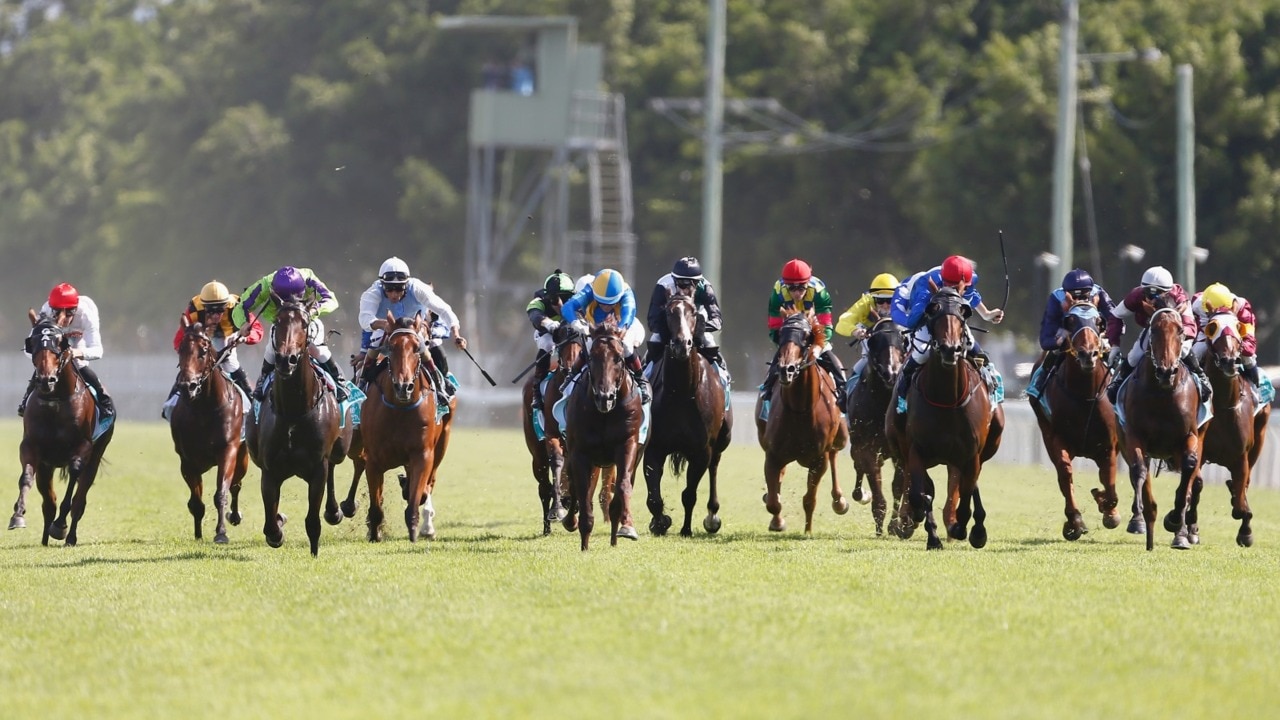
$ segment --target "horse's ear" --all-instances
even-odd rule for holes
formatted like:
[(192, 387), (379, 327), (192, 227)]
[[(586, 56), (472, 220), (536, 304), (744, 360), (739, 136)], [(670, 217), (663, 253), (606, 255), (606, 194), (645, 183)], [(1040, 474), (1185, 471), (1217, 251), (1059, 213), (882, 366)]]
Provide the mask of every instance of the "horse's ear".
[(33, 326), (37, 324), (39, 316), (38, 315), (34, 308), (28, 308), (28, 316), (30, 321)]
[(386, 321), (388, 328), (392, 328), (395, 324), (395, 320), (390, 310), (388, 310), (386, 314)]

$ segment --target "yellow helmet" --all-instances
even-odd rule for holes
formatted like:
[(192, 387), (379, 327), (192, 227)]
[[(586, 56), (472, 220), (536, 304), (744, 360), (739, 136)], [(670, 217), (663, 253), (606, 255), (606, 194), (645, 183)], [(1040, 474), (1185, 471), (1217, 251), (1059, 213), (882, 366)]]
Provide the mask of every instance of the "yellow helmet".
[(1232, 308), (1236, 299), (1233, 293), (1224, 285), (1220, 283), (1213, 283), (1204, 290), (1201, 297), (1202, 306), (1205, 311), (1211, 313), (1220, 310), (1228, 310)]
[(200, 293), (199, 297), (203, 305), (208, 306), (226, 305), (230, 299), (230, 294), (227, 287), (221, 282), (214, 280), (204, 285)]
[(872, 280), (869, 291), (871, 295), (877, 298), (891, 298), (899, 284), (898, 279), (893, 275), (889, 273), (881, 273)]

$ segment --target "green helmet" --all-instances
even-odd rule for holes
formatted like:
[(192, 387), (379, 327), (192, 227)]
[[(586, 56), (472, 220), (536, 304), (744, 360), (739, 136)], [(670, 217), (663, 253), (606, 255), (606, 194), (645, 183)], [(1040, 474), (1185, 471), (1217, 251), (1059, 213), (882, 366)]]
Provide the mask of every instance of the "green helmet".
[(571, 295), (574, 291), (574, 283), (572, 278), (558, 267), (554, 272), (545, 279), (543, 287), (548, 294), (557, 295)]

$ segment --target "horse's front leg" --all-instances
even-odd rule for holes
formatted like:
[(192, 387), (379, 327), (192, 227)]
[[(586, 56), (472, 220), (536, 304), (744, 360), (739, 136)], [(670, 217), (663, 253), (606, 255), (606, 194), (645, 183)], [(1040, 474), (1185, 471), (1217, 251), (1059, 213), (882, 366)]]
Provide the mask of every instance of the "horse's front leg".
[(1252, 547), (1253, 541), (1251, 526), (1252, 513), (1248, 501), (1247, 492), (1251, 479), (1251, 468), (1248, 460), (1244, 458), (1232, 473), (1233, 480), (1231, 484), (1232, 500), (1232, 518), (1241, 521), (1236, 540), (1238, 545), (1242, 547)]
[(36, 469), (36, 488), (41, 496), (41, 505), (43, 524), (42, 545), (47, 546), (51, 537), (57, 540), (62, 540), (66, 535), (54, 535), (54, 522), (57, 511), (57, 492), (53, 482), (54, 467), (46, 464), (39, 464)]
[(14, 511), (9, 524), (9, 530), (26, 528), (25, 516), (26, 504), (26, 495), (34, 484), (34, 465), (23, 458), (23, 468), (18, 481), (18, 496), (14, 505)]
[(718, 499), (717, 480), (718, 467), (722, 454), (720, 450), (712, 449), (711, 458), (708, 468), (708, 496), (707, 507), (708, 513), (703, 522), (704, 530), (710, 534), (715, 534), (722, 528), (722, 522), (718, 515), (720, 504)]
[(1133, 448), (1132, 457), (1129, 461), (1130, 479), (1133, 487), (1135, 496), (1133, 512), (1136, 519), (1140, 515), (1142, 519), (1142, 524), (1146, 537), (1146, 550), (1151, 551), (1154, 547), (1154, 522), (1156, 518), (1156, 504), (1153, 484), (1151, 480), (1145, 448)]
[(99, 468), (101, 457), (101, 450), (92, 450), (90, 456), (83, 466), (74, 494), (71, 498), (71, 520), (66, 539), (67, 546), (74, 546), (78, 544), (78, 526), (87, 507), (87, 495), (92, 486)]
[(326, 461), (327, 469), (325, 483), (325, 492), (323, 517), (325, 522), (330, 525), (338, 525), (342, 520), (344, 516), (339, 507), (336, 495), (335, 480), (337, 463), (331, 457)]
[(985, 526), (986, 513), (981, 501), (978, 485), (978, 480), (981, 470), (981, 460), (976, 458), (973, 464), (960, 467), (957, 479), (960, 497), (956, 524), (959, 529), (958, 533), (953, 532), (952, 536), (960, 535), (959, 539), (963, 539), (971, 516), (974, 520), (974, 528), (967, 534), (972, 548), (983, 548), (987, 541), (987, 532)]
[(634, 472), (640, 455), (640, 447), (634, 436), (624, 444), (621, 451), (614, 457), (618, 464), (615, 468), (616, 476), (615, 489), (610, 504), (610, 516), (612, 529), (611, 544), (616, 545), (616, 538), (621, 537), (631, 540), (638, 540), (638, 535), (635, 530), (630, 506), (633, 489)]
[(963, 540), (967, 538), (967, 525), (969, 518), (970, 510), (967, 503), (963, 502), (963, 490), (966, 474), (971, 470), (965, 465), (954, 465), (948, 464), (947, 469), (948, 476), (947, 497), (943, 511), (943, 522), (950, 538), (957, 540)]
[(766, 453), (764, 472), (766, 484), (766, 492), (763, 498), (766, 509), (772, 516), (768, 529), (775, 532), (786, 531), (786, 522), (782, 515), (782, 507), (780, 499), (780, 486), (785, 473), (786, 464), (777, 460)]
[(1164, 519), (1165, 529), (1175, 533), (1171, 545), (1175, 549), (1188, 549), (1194, 544), (1191, 539), (1190, 517), (1195, 483), (1197, 479), (1199, 465), (1197, 436), (1193, 433), (1188, 435), (1181, 454), (1179, 483), (1175, 495), (1173, 511)]
[(910, 477), (910, 486), (909, 501), (911, 512), (911, 519), (917, 524), (923, 522), (927, 535), (927, 550), (939, 550), (943, 548), (943, 544), (937, 533), (937, 525), (933, 510), (934, 492), (934, 484), (917, 452), (913, 448), (907, 460), (907, 471)]
[(710, 453), (705, 450), (701, 450), (694, 456), (689, 457), (685, 470), (686, 487), (682, 492), (682, 502), (685, 512), (684, 521), (680, 533), (684, 537), (692, 537), (692, 515), (697, 504), (698, 488), (702, 477), (706, 474), (710, 460)]
[(914, 533), (916, 525), (910, 505), (910, 484), (908, 475), (902, 465), (897, 460), (892, 460), (893, 470), (893, 476), (891, 482), (891, 493), (894, 499), (892, 513), (888, 528), (890, 532), (902, 539), (909, 539)]
[(567, 514), (566, 502), (568, 494), (565, 485), (562, 481), (565, 460), (563, 444), (557, 440), (549, 440), (545, 442), (546, 450), (546, 464), (549, 475), (547, 479), (550, 505), (546, 511), (547, 517), (547, 535), (550, 531), (549, 526), (550, 522), (558, 522), (563, 520)]
[(825, 464), (829, 467), (832, 478), (832, 485), (831, 494), (833, 511), (838, 515), (843, 515), (848, 512), (850, 505), (841, 488), (838, 479), (837, 462), (843, 443), (838, 447), (833, 447), (825, 453)]
[(263, 531), (266, 542), (271, 548), (280, 548), (284, 542), (284, 534), (283, 527), (286, 521), (285, 516), (279, 513), (280, 488), (283, 481), (274, 470), (263, 469), (260, 484), (264, 510), (264, 522)]
[(367, 537), (370, 542), (378, 542), (382, 540), (382, 527), (384, 520), (383, 499), (385, 468), (369, 462), (366, 466), (365, 478), (368, 486), (369, 500), (369, 506), (366, 519), (367, 531)]
[(1120, 516), (1118, 510), (1118, 499), (1115, 480), (1117, 460), (1115, 451), (1112, 449), (1097, 462), (1099, 479), (1101, 489), (1092, 489), (1091, 493), (1102, 516), (1103, 526), (1107, 529), (1116, 529), (1120, 523)]
[(665, 505), (661, 492), (661, 483), (663, 475), (663, 467), (669, 455), (656, 445), (651, 445), (645, 449), (643, 456), (643, 472), (646, 483), (646, 505), (651, 514), (651, 520), (649, 524), (649, 531), (656, 536), (662, 536), (666, 534), (672, 524), (672, 520), (669, 515), (665, 513)]
[(813, 465), (808, 467), (806, 492), (803, 498), (803, 506), (805, 513), (805, 535), (812, 535), (812, 524), (813, 516), (816, 510), (816, 497), (822, 479), (827, 472), (829, 463), (827, 453), (819, 453), (815, 459)]
[(366, 468), (366, 463), (361, 454), (352, 459), (354, 472), (348, 493), (344, 500), (339, 503), (340, 510), (345, 517), (350, 518), (354, 517), (358, 509), (358, 504), (357, 493), (361, 478)]
[(320, 460), (316, 467), (312, 468), (310, 475), (307, 479), (308, 511), (305, 520), (305, 525), (312, 556), (317, 557), (322, 526), (321, 521), (321, 509), (325, 499), (327, 481), (330, 477), (330, 463), (326, 457)]
[(232, 488), (238, 483), (235, 479), (239, 452), (236, 446), (229, 444), (225, 449), (218, 468), (218, 486), (215, 492), (214, 501), (217, 512), (217, 521), (214, 540), (215, 544), (227, 544), (229, 540), (226, 527), (227, 523), (227, 512)]
[(406, 467), (409, 484), (407, 490), (406, 507), (404, 516), (410, 542), (416, 542), (421, 535), (422, 527), (421, 523), (422, 513), (419, 509), (426, 497), (428, 478), (433, 461), (434, 449), (426, 447), (420, 455), (411, 458)]
[[(203, 499), (203, 479), (200, 471), (184, 459), (180, 466), (180, 472), (189, 489), (188, 509), (193, 519), (194, 540), (202, 540), (202, 522), (206, 509)], [(214, 501), (216, 505), (221, 494), (221, 481), (223, 477), (223, 470), (220, 464), (217, 469), (219, 484), (219, 490), (215, 491)], [(222, 513), (219, 509), (219, 523), (221, 524)]]
[(1044, 430), (1042, 424), (1042, 431), (1047, 439), (1046, 445), (1056, 473), (1059, 489), (1064, 501), (1064, 513), (1065, 519), (1062, 530), (1063, 538), (1069, 541), (1075, 541), (1088, 532), (1074, 495), (1074, 475), (1071, 455), (1063, 443), (1051, 432)]
[(241, 443), (235, 451), (235, 462), (230, 484), (230, 510), (227, 521), (234, 526), (238, 526), (242, 520), (239, 508), (239, 495), (242, 487), (243, 479), (247, 472), (249, 459), (247, 446)]
[[(578, 508), (577, 526), (580, 536), (581, 550), (585, 552), (589, 549), (589, 539), (594, 526), (594, 516), (593, 497), (598, 476), (597, 470), (584, 454), (575, 452), (571, 450), (571, 455), (568, 464), (573, 502)], [(568, 523), (568, 518), (566, 518), (566, 528)]]
[(81, 476), (84, 463), (81, 455), (75, 454), (68, 467), (68, 483), (61, 502), (57, 508), (55, 518), (50, 525), (49, 533), (54, 539), (63, 540), (67, 537), (68, 528), (67, 523), (67, 518), (70, 514), (75, 493)]

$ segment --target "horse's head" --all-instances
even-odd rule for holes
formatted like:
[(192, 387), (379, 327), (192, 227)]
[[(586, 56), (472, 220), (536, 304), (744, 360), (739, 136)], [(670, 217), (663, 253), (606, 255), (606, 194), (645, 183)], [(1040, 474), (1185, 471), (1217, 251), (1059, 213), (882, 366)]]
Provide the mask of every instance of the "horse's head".
[(592, 329), (588, 362), (590, 379), (589, 385), (592, 398), (596, 408), (601, 413), (608, 413), (616, 406), (620, 397), (626, 374), (624, 366), (624, 331), (611, 321), (607, 321)]
[(393, 328), (384, 341), (384, 351), (389, 359), (389, 376), (392, 392), (396, 401), (400, 403), (408, 403), (414, 395), (419, 374), (423, 344), (421, 336), (424, 329), (421, 315), (395, 320), (388, 311), (387, 317), (388, 327)]
[(691, 296), (678, 292), (672, 294), (665, 307), (666, 320), (670, 337), (668, 345), (668, 351), (673, 358), (684, 360), (690, 356), (694, 343), (694, 339), (698, 326), (698, 317), (695, 304)]
[(192, 323), (184, 314), (183, 319), (184, 332), (179, 347), (177, 386), (190, 399), (196, 398), (216, 367), (217, 355), (213, 347), (212, 342), (204, 332), (202, 324), (198, 322)]
[(33, 310), (29, 310), (29, 318), (32, 323), (32, 329), (25, 343), (26, 350), (30, 353), (35, 372), (36, 385), (41, 394), (48, 396), (54, 392), (61, 372), (72, 353), (68, 352), (69, 339), (63, 329), (51, 318), (43, 314), (37, 315)]
[(890, 318), (883, 318), (874, 325), (867, 337), (867, 345), (868, 351), (867, 364), (885, 385), (892, 387), (905, 361), (906, 355), (905, 337), (897, 325)]
[(1242, 340), (1237, 317), (1231, 311), (1213, 315), (1204, 328), (1204, 334), (1209, 342), (1215, 365), (1228, 377), (1233, 377), (1238, 373), (1242, 347)]
[(1073, 303), (1064, 315), (1063, 326), (1069, 336), (1069, 353), (1075, 357), (1081, 368), (1087, 372), (1092, 372), (1100, 360), (1103, 352), (1102, 337), (1100, 332), (1102, 319), (1097, 307), (1090, 301)]
[(1172, 388), (1180, 362), (1183, 339), (1183, 327), (1181, 317), (1177, 310), (1169, 307), (1160, 307), (1151, 317), (1149, 325), (1149, 353), (1153, 366), (1156, 379), (1162, 387)]
[(925, 321), (932, 338), (931, 342), (944, 365), (953, 366), (962, 358), (968, 349), (969, 337), (966, 331), (967, 321), (972, 312), (972, 307), (967, 303), (956, 289), (945, 285), (933, 295), (926, 306), (925, 313)]
[(825, 332), (812, 314), (796, 311), (786, 316), (783, 325), (778, 331), (778, 339), (779, 345), (776, 358), (776, 364), (780, 383), (784, 386), (790, 385), (800, 374), (803, 369), (815, 361), (811, 358), (806, 358), (808, 348), (814, 343), (819, 332)]
[(272, 344), (275, 354), (275, 370), (282, 377), (289, 377), (305, 361), (309, 344), (310, 312), (308, 307), (294, 302), (285, 302), (281, 304), (272, 331)]

